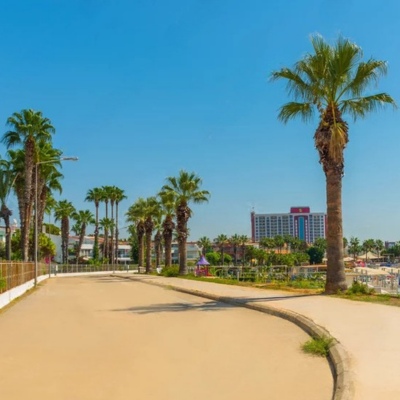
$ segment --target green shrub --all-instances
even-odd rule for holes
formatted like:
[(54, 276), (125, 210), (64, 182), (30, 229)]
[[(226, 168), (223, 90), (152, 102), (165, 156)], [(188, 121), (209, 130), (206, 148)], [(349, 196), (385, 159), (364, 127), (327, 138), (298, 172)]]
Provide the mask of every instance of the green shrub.
[(357, 281), (352, 284), (352, 286), (347, 290), (346, 294), (352, 294), (367, 295), (372, 294), (374, 293), (374, 289), (370, 289), (367, 285)]
[(0, 290), (4, 289), (5, 287), (6, 289), (6, 279), (0, 276)]
[(169, 267), (164, 267), (161, 272), (161, 275), (167, 277), (175, 277), (179, 276), (179, 265), (173, 265)]
[(307, 353), (323, 357), (326, 357), (329, 353), (329, 349), (333, 341), (333, 338), (330, 338), (325, 336), (321, 336), (321, 337), (311, 339), (302, 345), (302, 350), (306, 353)]

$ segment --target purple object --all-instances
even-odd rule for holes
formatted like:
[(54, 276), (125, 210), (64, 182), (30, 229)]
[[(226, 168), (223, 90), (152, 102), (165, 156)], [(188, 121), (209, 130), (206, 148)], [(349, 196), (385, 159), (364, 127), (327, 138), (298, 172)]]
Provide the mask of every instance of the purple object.
[(197, 263), (196, 265), (199, 266), (207, 266), (211, 264), (206, 260), (206, 259), (204, 255), (201, 255), (200, 259)]

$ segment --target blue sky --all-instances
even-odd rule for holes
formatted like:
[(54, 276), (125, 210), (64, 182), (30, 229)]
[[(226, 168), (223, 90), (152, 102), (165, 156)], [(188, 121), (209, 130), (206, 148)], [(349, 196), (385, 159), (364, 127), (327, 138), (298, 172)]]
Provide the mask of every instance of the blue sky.
[[(292, 65), (311, 49), (309, 35), (318, 32), (331, 42), (340, 34), (351, 39), (363, 48), (365, 56), (389, 61), (389, 72), (374, 91), (386, 91), (400, 103), (400, 1), (337, 0), (269, 1), (261, 0), (36, 0), (2, 0), (0, 16), (0, 123), (6, 132), (5, 120), (14, 112), (26, 108), (41, 110), (57, 129), (53, 144), (66, 155), (79, 157), (79, 162), (65, 162), (62, 199), (68, 199), (79, 209), (94, 209), (92, 205), (83, 201), (89, 188), (106, 185), (115, 185), (125, 190), (128, 199), (121, 203), (120, 227), (125, 225), (123, 215), (136, 198), (156, 195), (168, 176), (177, 175), (180, 169), (192, 170), (203, 178), (203, 188), (211, 192), (210, 203), (193, 207), (194, 215), (190, 222), (192, 241), (204, 235), (214, 239), (219, 234), (250, 234), (250, 210), (261, 213), (288, 212), (291, 206), (310, 206), (313, 212), (326, 211), (325, 180), (313, 142), (316, 121), (305, 125), (299, 120), (284, 125), (277, 120), (278, 108), (288, 100), (283, 82), (270, 83), (268, 77), (273, 70)], [(398, 210), (400, 157), (399, 112), (389, 108), (350, 125), (350, 142), (345, 152), (345, 176), (343, 182), (344, 235), (395, 241), (400, 240), (400, 214)], [(11, 200), (15, 215), (18, 214), (15, 200)], [(2, 144), (0, 154), (6, 154)]]

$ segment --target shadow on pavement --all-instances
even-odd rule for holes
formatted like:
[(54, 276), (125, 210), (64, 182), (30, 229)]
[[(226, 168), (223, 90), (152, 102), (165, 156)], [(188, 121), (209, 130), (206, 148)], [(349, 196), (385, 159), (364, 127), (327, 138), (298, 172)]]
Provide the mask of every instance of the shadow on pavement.
[(208, 301), (205, 303), (198, 304), (186, 303), (180, 303), (158, 304), (151, 305), (147, 306), (133, 307), (118, 309), (110, 310), (116, 312), (130, 312), (138, 314), (145, 314), (167, 312), (197, 311), (219, 311), (234, 307), (233, 306), (220, 302), (212, 301)]

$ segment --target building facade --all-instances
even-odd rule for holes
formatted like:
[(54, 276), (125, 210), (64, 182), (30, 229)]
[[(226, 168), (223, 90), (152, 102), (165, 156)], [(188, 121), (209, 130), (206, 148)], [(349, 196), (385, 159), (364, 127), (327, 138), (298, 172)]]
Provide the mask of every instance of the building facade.
[(317, 238), (326, 238), (326, 213), (310, 213), (310, 207), (291, 207), (290, 213), (274, 214), (261, 214), (251, 213), (251, 225), (252, 241), (257, 242), (264, 237), (271, 238), (280, 235), (289, 235), (313, 244)]

